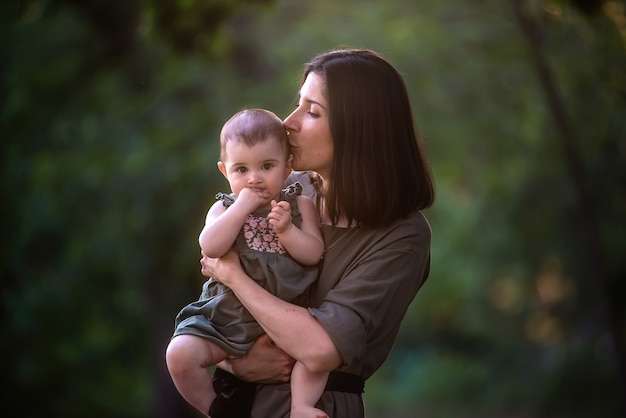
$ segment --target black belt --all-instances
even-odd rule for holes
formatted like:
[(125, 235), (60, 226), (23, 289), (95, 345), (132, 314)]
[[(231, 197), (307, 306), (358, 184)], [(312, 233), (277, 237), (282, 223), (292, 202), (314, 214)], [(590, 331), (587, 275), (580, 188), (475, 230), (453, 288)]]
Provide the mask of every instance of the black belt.
[(324, 390), (327, 391), (333, 391), (350, 393), (361, 394), (364, 392), (364, 386), (365, 382), (364, 379), (359, 376), (349, 373), (337, 371), (330, 372), (326, 386)]
[[(242, 381), (235, 376), (221, 369), (216, 368), (213, 378), (213, 383), (217, 397), (213, 402), (209, 411), (212, 418), (245, 418), (249, 417), (254, 399), (256, 384)], [(360, 394), (364, 393), (364, 379), (356, 375), (344, 372), (331, 371), (324, 391), (330, 391)]]

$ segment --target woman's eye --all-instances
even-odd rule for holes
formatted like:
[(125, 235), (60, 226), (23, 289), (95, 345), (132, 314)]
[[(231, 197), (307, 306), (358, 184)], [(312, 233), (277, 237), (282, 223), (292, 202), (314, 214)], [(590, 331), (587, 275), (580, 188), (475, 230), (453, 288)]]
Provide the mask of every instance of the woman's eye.
[(320, 115), (316, 113), (311, 111), (306, 112), (312, 117), (314, 118), (318, 118), (319, 116)]

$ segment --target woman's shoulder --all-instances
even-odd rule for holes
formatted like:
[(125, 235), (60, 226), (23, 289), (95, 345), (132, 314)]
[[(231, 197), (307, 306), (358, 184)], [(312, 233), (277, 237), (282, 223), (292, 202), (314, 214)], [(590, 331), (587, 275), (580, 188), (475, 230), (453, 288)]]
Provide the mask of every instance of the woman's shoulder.
[(416, 210), (412, 211), (406, 219), (407, 222), (414, 227), (419, 231), (426, 232), (430, 235), (432, 233), (430, 225), (425, 215), (420, 211)]
[(426, 217), (419, 211), (415, 210), (406, 217), (400, 219), (385, 227), (376, 228), (369, 230), (368, 238), (364, 238), (367, 240), (373, 240), (381, 248), (385, 248), (389, 249), (427, 247), (430, 245), (432, 232), (430, 225)]
[(420, 211), (414, 209), (407, 217), (399, 219), (387, 227), (379, 228), (380, 233), (387, 234), (396, 231), (400, 233), (404, 232), (407, 233), (418, 233), (431, 235), (431, 227), (425, 215)]

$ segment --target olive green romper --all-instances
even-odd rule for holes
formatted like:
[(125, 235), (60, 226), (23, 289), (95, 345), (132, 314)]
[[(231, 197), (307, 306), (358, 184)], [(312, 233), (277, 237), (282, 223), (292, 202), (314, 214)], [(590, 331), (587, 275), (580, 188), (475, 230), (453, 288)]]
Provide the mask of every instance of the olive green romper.
[[(235, 247), (239, 254), (241, 263), (246, 273), (265, 289), (283, 300), (290, 301), (300, 295), (318, 278), (318, 266), (304, 266), (295, 261), (286, 251), (279, 241), (276, 233), (266, 220), (269, 210), (262, 210), (249, 214), (236, 240)], [(243, 356), (257, 337), (264, 333), (261, 327), (228, 287), (210, 278), (205, 282), (199, 299), (184, 307), (176, 317), (174, 336), (186, 334), (199, 336), (215, 343), (232, 356), (238, 357)], [(303, 192), (300, 183), (295, 183), (282, 190), (280, 199), (289, 202), (291, 207), (292, 221), (299, 228), (303, 219), (297, 205), (297, 196)], [(227, 208), (235, 201), (234, 195), (218, 193), (216, 199), (221, 200)]]

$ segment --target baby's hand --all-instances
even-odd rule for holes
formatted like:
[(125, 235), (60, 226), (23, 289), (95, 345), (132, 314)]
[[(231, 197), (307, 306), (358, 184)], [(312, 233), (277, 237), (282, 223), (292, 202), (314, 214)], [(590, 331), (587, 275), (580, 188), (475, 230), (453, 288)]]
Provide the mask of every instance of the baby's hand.
[(272, 200), (271, 203), (272, 208), (270, 212), (267, 217), (270, 224), (279, 234), (286, 232), (290, 228), (292, 224), (291, 219), (291, 213), (290, 204), (285, 201), (276, 202), (275, 200)]
[(244, 208), (246, 212), (252, 212), (258, 208), (266, 202), (267, 197), (265, 197), (264, 193), (253, 188), (245, 187), (238, 194), (235, 204)]

